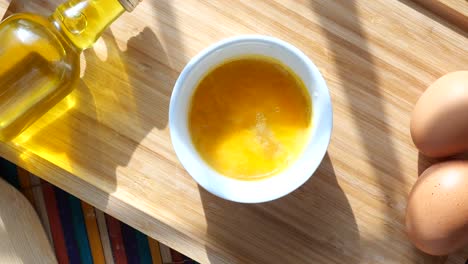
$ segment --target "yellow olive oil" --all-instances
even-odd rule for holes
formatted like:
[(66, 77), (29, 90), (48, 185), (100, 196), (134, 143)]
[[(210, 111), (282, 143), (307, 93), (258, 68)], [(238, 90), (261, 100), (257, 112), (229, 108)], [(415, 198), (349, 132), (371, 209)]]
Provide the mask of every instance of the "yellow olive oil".
[(125, 11), (125, 7), (130, 2), (138, 3), (138, 0), (70, 0), (59, 6), (52, 15), (48, 18), (33, 14), (16, 14), (9, 17), (0, 24), (0, 140), (5, 141), (15, 137), (66, 96), (77, 84), (79, 80), (79, 56), (83, 50), (92, 46), (106, 28)]
[(209, 165), (222, 174), (229, 177), (245, 180), (254, 180), (272, 176), (283, 170), (296, 160), (303, 151), (309, 139), (312, 116), (311, 98), (302, 80), (286, 66), (279, 62), (269, 58), (257, 56), (249, 56), (228, 61), (214, 68), (199, 82), (192, 97), (189, 115), (189, 129), (194, 146), (201, 156)]

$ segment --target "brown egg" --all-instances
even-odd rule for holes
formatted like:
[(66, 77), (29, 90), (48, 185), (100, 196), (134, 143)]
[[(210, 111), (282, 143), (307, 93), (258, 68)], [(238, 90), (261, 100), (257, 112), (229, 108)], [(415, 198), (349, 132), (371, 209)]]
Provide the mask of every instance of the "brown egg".
[(468, 71), (460, 71), (447, 74), (435, 81), (421, 96), (416, 105), (412, 114), (411, 123), (411, 135), (414, 143), (419, 150), (424, 154), (431, 157), (438, 157), (449, 156), (463, 152), (468, 151)]
[(406, 226), (408, 235), (411, 241), (421, 250), (432, 255), (445, 255), (453, 252), (468, 244), (468, 161), (457, 160), (459, 161), (449, 161), (436, 164), (430, 167), (419, 177), (410, 194), (407, 207), (406, 216)]

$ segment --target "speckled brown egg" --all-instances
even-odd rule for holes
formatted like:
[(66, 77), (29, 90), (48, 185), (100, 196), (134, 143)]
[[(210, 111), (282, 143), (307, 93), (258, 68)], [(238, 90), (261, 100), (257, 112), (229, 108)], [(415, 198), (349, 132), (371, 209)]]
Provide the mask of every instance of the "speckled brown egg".
[(414, 143), (419, 150), (424, 154), (431, 157), (440, 157), (449, 156), (463, 152), (468, 151), (468, 71), (457, 71), (445, 75), (434, 82), (422, 95), (415, 106), (411, 119), (411, 135)]
[(468, 161), (460, 161), (449, 161), (436, 164), (430, 167), (419, 177), (410, 194), (407, 207), (406, 218), (406, 226), (408, 235), (410, 239), (418, 248), (427, 253), (434, 255), (445, 255), (455, 251), (468, 244)]

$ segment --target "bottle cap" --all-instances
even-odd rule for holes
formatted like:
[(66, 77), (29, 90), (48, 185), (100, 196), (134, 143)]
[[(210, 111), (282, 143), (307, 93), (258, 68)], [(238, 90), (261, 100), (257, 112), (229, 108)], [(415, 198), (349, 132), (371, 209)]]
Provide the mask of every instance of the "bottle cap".
[(122, 5), (128, 12), (132, 12), (134, 9), (142, 0), (119, 0), (119, 1)]

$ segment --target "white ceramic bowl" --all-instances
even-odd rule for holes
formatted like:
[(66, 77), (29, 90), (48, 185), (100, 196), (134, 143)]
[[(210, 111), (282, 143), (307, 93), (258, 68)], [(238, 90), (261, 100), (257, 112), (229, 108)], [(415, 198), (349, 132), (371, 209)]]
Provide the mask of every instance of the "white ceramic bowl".
[[(211, 46), (193, 58), (186, 66), (180, 75), (175, 85), (170, 102), (169, 117), (169, 123), (172, 142), (176, 153), (182, 164), (191, 176), (202, 186), (211, 193), (228, 200), (246, 203), (253, 203), (269, 201), (284, 196), (299, 187), (308, 180), (317, 168), (325, 155), (331, 137), (332, 125), (332, 109), (330, 97), (325, 81), (317, 68), (309, 58), (297, 48), (281, 40), (271, 37), (256, 35), (247, 35), (227, 39)], [(224, 61), (244, 55), (262, 55), (275, 58), (291, 68), (304, 82), (311, 96), (313, 109), (312, 120), (311, 138), (301, 156), (287, 168), (278, 174), (265, 179), (250, 181), (237, 180), (222, 175), (210, 167), (200, 156), (192, 143), (188, 127), (188, 115), (192, 96), (197, 84), (207, 72)]]

